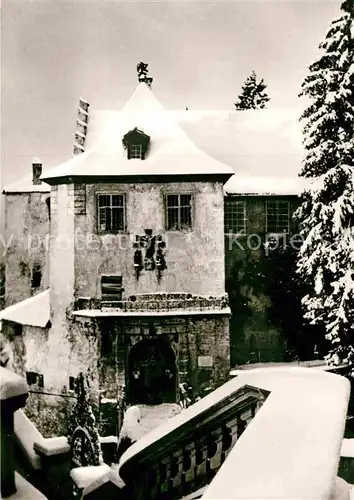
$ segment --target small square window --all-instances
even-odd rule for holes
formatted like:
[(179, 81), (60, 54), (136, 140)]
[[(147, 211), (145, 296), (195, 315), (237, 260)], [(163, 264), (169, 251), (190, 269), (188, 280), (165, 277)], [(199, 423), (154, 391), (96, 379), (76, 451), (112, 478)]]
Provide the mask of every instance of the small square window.
[(290, 205), (289, 201), (279, 200), (266, 200), (266, 233), (288, 233), (290, 228)]
[(125, 194), (98, 194), (98, 230), (102, 232), (107, 232), (114, 233), (125, 230)]
[(15, 336), (19, 336), (22, 335), (23, 329), (23, 325), (19, 323), (14, 323), (13, 330)]
[(166, 196), (166, 225), (167, 230), (183, 230), (192, 228), (192, 204), (193, 200), (191, 194), (170, 194)]
[(39, 388), (43, 388), (44, 386), (44, 378), (42, 374), (39, 374), (35, 372), (29, 371), (30, 372), (26, 372), (26, 380), (28, 385), (30, 386), (34, 385), (38, 385)]
[(32, 279), (31, 286), (32, 288), (36, 288), (40, 287), (41, 283), (42, 275), (41, 268), (40, 264), (37, 263), (33, 265), (32, 272)]
[(69, 390), (71, 391), (75, 391), (76, 387), (76, 378), (72, 376), (70, 376), (69, 379)]

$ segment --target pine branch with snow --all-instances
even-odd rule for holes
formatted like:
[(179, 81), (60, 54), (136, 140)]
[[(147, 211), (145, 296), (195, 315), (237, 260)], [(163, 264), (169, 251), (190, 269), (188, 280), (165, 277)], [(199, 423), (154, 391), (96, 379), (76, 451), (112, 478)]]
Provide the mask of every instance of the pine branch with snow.
[(251, 74), (247, 79), (241, 89), (241, 92), (235, 105), (236, 110), (263, 109), (270, 100), (266, 92), (266, 85), (263, 79), (257, 81), (256, 73), (253, 70)]
[(87, 447), (87, 452), (85, 455), (85, 464), (81, 465), (99, 465), (103, 462), (101, 452), (98, 430), (96, 426), (96, 420), (92, 408), (90, 396), (90, 390), (87, 376), (80, 372), (76, 380), (76, 390), (77, 400), (69, 419), (68, 426), (68, 442), (71, 446), (74, 441), (77, 429), (84, 429), (85, 432), (89, 439), (89, 443), (86, 443)]
[(309, 73), (303, 82), (301, 95), (310, 98), (311, 102), (302, 115), (305, 153), (301, 175), (311, 180), (310, 187), (303, 195), (303, 202), (296, 214), (299, 221), (304, 242), (299, 254), (298, 271), (304, 281), (310, 285), (312, 291), (302, 299), (306, 317), (311, 323), (323, 326), (326, 337), (331, 343), (332, 347), (327, 359), (330, 364), (348, 363), (354, 368), (354, 102), (354, 34), (353, 29), (354, 7), (353, 0), (348, 0), (342, 4), (342, 15), (331, 24), (324, 40), (320, 45), (321, 55), (309, 68)]

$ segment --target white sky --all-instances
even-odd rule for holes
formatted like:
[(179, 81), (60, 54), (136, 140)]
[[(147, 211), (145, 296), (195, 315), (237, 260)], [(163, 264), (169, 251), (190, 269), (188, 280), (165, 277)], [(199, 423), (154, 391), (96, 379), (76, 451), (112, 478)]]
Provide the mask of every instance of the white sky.
[(340, 1), (238, 1), (213, 2), (209, 1), (104, 1), (4, 0), (2, 7), (2, 44), (1, 183), (5, 184), (16, 180), (31, 170), (32, 157), (39, 157), (47, 168), (71, 157), (78, 99), (83, 96), (95, 108), (121, 107), (134, 91), (136, 84), (136, 63), (141, 60), (148, 62), (151, 74), (154, 78), (154, 94), (168, 108), (216, 108), (232, 109), (241, 85), (252, 69), (267, 82), (272, 106), (304, 106), (297, 96), (308, 66), (316, 58), (318, 44), (322, 40), (330, 22), (340, 14)]

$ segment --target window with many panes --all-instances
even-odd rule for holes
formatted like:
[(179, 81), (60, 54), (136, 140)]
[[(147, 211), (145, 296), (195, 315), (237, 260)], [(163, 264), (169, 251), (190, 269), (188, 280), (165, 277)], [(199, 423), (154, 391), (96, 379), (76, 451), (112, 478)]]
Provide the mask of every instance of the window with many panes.
[(290, 205), (289, 201), (279, 200), (266, 200), (266, 233), (278, 233), (289, 232), (290, 226)]
[(99, 194), (97, 199), (98, 211), (98, 230), (104, 232), (112, 232), (112, 233), (125, 230), (125, 194)]
[(167, 230), (178, 230), (191, 229), (192, 225), (192, 205), (193, 199), (191, 194), (168, 194), (166, 197), (166, 226)]
[(142, 144), (131, 144), (129, 147), (129, 155), (130, 159), (143, 159), (143, 148)]
[(224, 208), (224, 230), (225, 234), (235, 234), (246, 233), (246, 205), (245, 201), (232, 199), (225, 199)]

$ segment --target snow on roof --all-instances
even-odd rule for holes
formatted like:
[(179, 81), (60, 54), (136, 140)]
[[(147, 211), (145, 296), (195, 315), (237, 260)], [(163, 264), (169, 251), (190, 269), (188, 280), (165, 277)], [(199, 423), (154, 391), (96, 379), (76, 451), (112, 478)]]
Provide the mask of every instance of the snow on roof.
[[(294, 108), (279, 108), (241, 111), (217, 110), (165, 110), (145, 83), (140, 83), (123, 110), (94, 110), (90, 113), (85, 151), (62, 164), (43, 173), (41, 178), (51, 183), (50, 179), (66, 176), (137, 176), (150, 175), (209, 174), (214, 173), (233, 174), (224, 187), (226, 194), (266, 195), (299, 195), (307, 186), (307, 181), (298, 177), (304, 155), (300, 120), (301, 110)], [(128, 160), (122, 142), (123, 135), (136, 127), (151, 136), (151, 148), (145, 160)], [(5, 192), (46, 192), (50, 189), (44, 184), (33, 186), (31, 175), (5, 188)]]
[(36, 185), (33, 184), (32, 179), (32, 174), (29, 174), (19, 180), (4, 187), (3, 192), (4, 194), (19, 193), (41, 192), (46, 193), (50, 193), (50, 188), (47, 184), (43, 183)]
[[(149, 88), (145, 83), (139, 83), (133, 95), (121, 111), (98, 111), (90, 114), (87, 138), (85, 146), (85, 152), (42, 175), (42, 179), (48, 181), (55, 178), (70, 176), (126, 176), (202, 174), (222, 174), (226, 176), (232, 175), (233, 171), (230, 166), (210, 156), (196, 146), (155, 97)], [(128, 159), (122, 141), (125, 134), (135, 128), (139, 129), (151, 137), (150, 148), (145, 161)]]
[(203, 498), (268, 499), (280, 498), (289, 499), (303, 499), (328, 498), (338, 469), (339, 453), (343, 435), (350, 389), (349, 381), (343, 377), (318, 370), (294, 367), (250, 370), (223, 385), (133, 444), (122, 456), (120, 464), (120, 474), (124, 481), (124, 470), (128, 465), (128, 460), (157, 441), (163, 442), (165, 436), (241, 388), (247, 385), (269, 391), (270, 395), (230, 452), (225, 462), (209, 486)]
[(224, 187), (225, 194), (254, 195), (300, 195), (303, 191), (307, 184), (303, 178), (297, 177), (265, 177), (239, 176), (238, 174), (234, 174), (227, 182)]
[(232, 111), (205, 110), (174, 112), (175, 119), (194, 141), (196, 145), (215, 158), (226, 163), (232, 167), (235, 173), (225, 185), (225, 192), (239, 194), (299, 194), (303, 188), (304, 181), (298, 177), (304, 152), (302, 144), (302, 133), (299, 121), (301, 110), (294, 108), (273, 108), (260, 110)]
[(24, 325), (46, 328), (50, 319), (50, 293), (49, 289), (42, 292), (11, 306), (8, 307), (0, 311), (0, 321), (5, 320), (10, 321)]
[(26, 382), (24, 378), (5, 368), (0, 366), (0, 399), (3, 400), (14, 397), (29, 393), (28, 392), (28, 387)]

